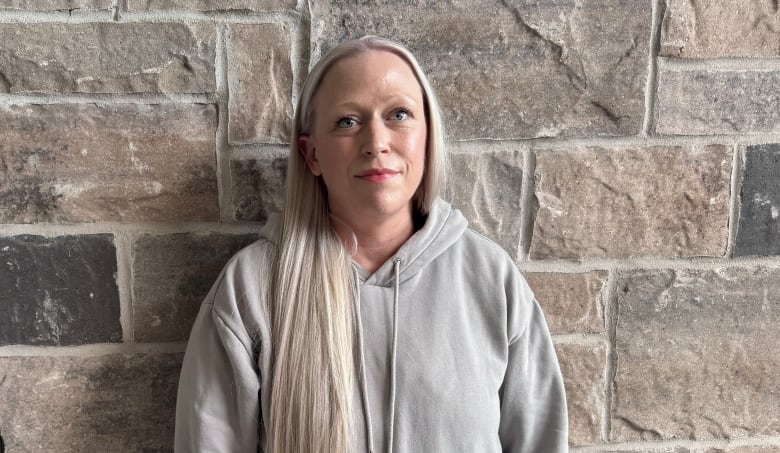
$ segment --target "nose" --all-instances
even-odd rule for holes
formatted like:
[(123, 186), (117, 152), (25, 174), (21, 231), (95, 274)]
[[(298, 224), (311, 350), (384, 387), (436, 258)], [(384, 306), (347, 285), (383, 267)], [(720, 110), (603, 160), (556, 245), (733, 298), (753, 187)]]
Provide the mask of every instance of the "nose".
[(371, 156), (389, 152), (390, 148), (390, 132), (386, 124), (380, 119), (373, 119), (363, 128), (364, 137), (361, 150), (364, 155)]

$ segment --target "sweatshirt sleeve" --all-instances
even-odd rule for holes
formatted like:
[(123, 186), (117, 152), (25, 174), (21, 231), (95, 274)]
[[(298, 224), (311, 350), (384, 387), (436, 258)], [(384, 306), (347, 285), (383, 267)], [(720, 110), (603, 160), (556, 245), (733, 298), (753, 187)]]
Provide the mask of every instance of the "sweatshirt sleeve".
[(178, 453), (259, 452), (261, 430), (258, 418), (260, 411), (260, 376), (252, 352), (251, 340), (245, 330), (240, 328), (240, 323), (215, 308), (215, 303), (229, 306), (235, 302), (231, 286), (221, 279), (214, 287), (201, 308), (191, 333), (184, 358), (177, 397), (174, 451)]
[(520, 328), (518, 333), (510, 338), (507, 369), (501, 389), (501, 418), (499, 432), (504, 453), (523, 453), (542, 452), (551, 453), (568, 452), (568, 423), (565, 393), (560, 369), (547, 326), (540, 307), (520, 276), (519, 291), (522, 295), (509, 314)]

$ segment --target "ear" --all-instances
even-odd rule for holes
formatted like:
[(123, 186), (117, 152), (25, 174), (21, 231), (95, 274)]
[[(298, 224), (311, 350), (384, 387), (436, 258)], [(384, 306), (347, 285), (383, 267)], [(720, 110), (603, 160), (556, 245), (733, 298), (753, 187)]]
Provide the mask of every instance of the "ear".
[(298, 137), (298, 149), (306, 162), (311, 172), (316, 176), (320, 176), (322, 173), (316, 156), (316, 152), (312, 138), (308, 135), (302, 135)]

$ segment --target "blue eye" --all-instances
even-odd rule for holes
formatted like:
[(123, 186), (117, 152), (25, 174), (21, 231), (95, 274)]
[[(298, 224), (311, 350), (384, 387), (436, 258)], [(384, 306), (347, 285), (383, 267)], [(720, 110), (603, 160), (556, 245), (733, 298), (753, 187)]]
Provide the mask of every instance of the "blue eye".
[(393, 120), (403, 120), (407, 119), (411, 116), (410, 115), (408, 111), (404, 109), (399, 109), (395, 111), (394, 111), (391, 117), (392, 117)]
[(340, 119), (339, 119), (335, 125), (339, 128), (349, 128), (355, 126), (357, 123), (355, 119), (350, 117), (345, 117)]

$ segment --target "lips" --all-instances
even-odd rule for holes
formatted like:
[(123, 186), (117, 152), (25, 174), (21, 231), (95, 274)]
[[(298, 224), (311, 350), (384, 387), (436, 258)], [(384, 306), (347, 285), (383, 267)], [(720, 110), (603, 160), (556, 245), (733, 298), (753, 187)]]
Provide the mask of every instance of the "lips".
[(379, 182), (387, 180), (393, 178), (401, 172), (392, 169), (384, 168), (373, 168), (358, 173), (356, 176), (361, 179), (373, 182)]

